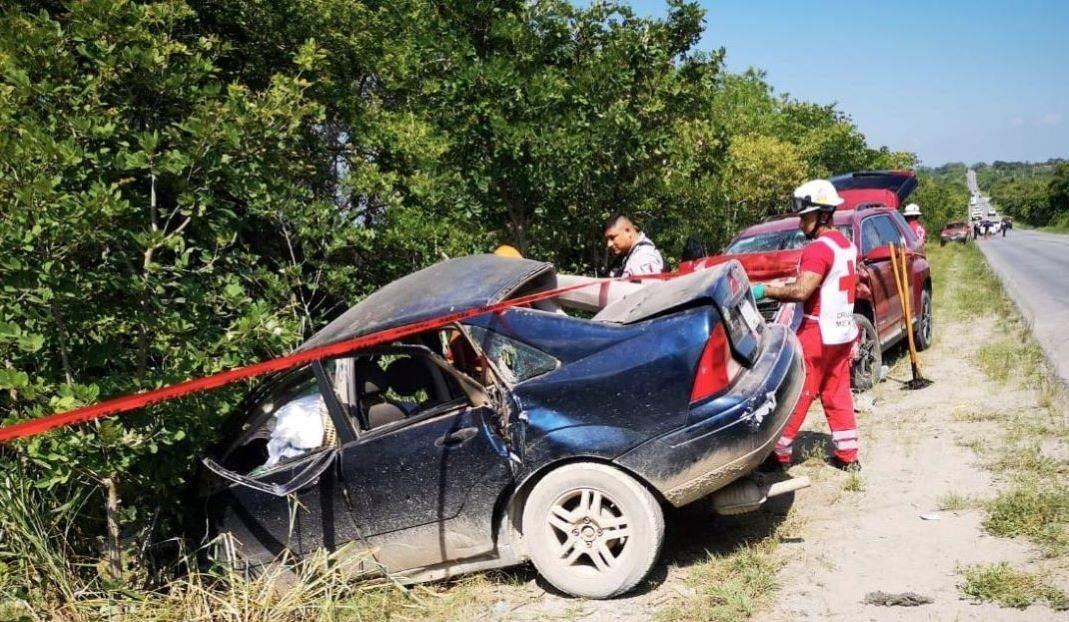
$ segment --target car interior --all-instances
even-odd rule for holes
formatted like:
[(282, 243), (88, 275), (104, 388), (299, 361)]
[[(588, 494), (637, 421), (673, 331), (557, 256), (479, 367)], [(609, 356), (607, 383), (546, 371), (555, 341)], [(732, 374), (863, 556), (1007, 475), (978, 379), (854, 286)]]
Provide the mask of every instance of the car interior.
[[(458, 329), (449, 329), (415, 337), (406, 343), (327, 361), (325, 366), (340, 406), (358, 434), (369, 434), (472, 404), (489, 403), (482, 388), (492, 383), (484, 360)], [(275, 379), (247, 411), (247, 420), (223, 461), (226, 468), (243, 475), (262, 476), (320, 449), (337, 445), (337, 434), (310, 366)]]

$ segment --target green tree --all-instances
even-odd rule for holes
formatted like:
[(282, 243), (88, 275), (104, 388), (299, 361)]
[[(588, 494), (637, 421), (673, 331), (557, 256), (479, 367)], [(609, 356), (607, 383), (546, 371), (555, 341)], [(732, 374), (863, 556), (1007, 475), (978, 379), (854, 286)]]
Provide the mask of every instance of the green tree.
[(1059, 163), (1055, 169), (1051, 180), (1048, 185), (1049, 201), (1048, 199), (1049, 213), (1046, 223), (1064, 226), (1069, 225), (1069, 163)]
[(782, 211), (794, 187), (806, 180), (808, 168), (798, 148), (791, 144), (770, 136), (753, 135), (736, 137), (728, 148), (728, 163), (725, 175), (725, 193), (729, 201), (734, 197), (739, 197), (737, 203), (745, 206), (745, 219), (731, 219), (741, 224)]
[[(0, 263), (0, 419), (7, 422), (64, 410), (99, 399), (201, 375), (288, 351), (319, 317), (331, 278), (318, 279), (318, 263), (362, 237), (330, 203), (317, 201), (307, 181), (316, 165), (300, 158), (305, 131), (322, 121), (322, 107), (305, 96), (310, 83), (300, 75), (316, 64), (320, 51), (310, 42), (295, 52), (288, 75), (276, 74), (259, 87), (222, 82), (216, 62), (226, 45), (213, 36), (189, 36), (197, 16), (179, 0), (148, 3), (96, 0), (57, 5), (50, 10), (8, 4), (0, 13), (0, 241), (5, 251)], [(128, 496), (127, 519), (136, 520), (139, 509), (160, 508), (159, 500), (180, 491), (194, 451), (212, 438), (219, 414), (229, 404), (226, 394), (201, 396), (116, 419), (32, 438), (14, 454), (41, 487), (53, 487), (73, 479), (115, 478)]]

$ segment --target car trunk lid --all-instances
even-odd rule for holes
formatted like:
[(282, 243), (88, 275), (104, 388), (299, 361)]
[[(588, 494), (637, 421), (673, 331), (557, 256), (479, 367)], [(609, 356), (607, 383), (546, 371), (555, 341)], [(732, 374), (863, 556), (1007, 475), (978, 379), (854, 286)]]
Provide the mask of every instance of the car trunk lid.
[(750, 280), (739, 261), (729, 261), (710, 269), (684, 275), (659, 283), (653, 283), (608, 305), (592, 318), (596, 321), (630, 324), (703, 304), (713, 304), (722, 320), (732, 349), (739, 361), (747, 366), (752, 365), (758, 354), (761, 333), (764, 327), (750, 291)]
[(910, 170), (885, 170), (881, 171), (862, 171), (849, 173), (833, 177), (831, 181), (844, 200), (839, 210), (852, 209), (865, 204), (881, 204), (895, 209), (899, 208), (916, 188), (918, 183), (914, 172)]

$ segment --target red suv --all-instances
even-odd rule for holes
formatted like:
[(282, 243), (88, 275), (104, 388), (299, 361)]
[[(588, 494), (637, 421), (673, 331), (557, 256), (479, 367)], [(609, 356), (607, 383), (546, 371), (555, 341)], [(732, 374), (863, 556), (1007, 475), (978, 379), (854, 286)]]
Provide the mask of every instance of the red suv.
[[(898, 210), (917, 184), (913, 171), (865, 171), (841, 175), (830, 179), (845, 201), (836, 211), (833, 223), (859, 249), (858, 282), (856, 293), (855, 312), (861, 332), (855, 353), (853, 377), (855, 389), (867, 389), (879, 379), (883, 352), (905, 337), (903, 306), (895, 285), (888, 248), (890, 243), (907, 249), (912, 291), (913, 322), (917, 347), (923, 350), (932, 343), (932, 284), (929, 265), (922, 246)], [(725, 254), (683, 261), (678, 271), (682, 273), (708, 268), (733, 259), (740, 260), (753, 282), (793, 279), (796, 275), (801, 249), (808, 242), (798, 228), (798, 217), (778, 216), (744, 230), (726, 247)], [(801, 318), (794, 305), (765, 299), (758, 304), (766, 320), (797, 324)]]
[(972, 227), (966, 222), (960, 221), (946, 224), (940, 232), (940, 245), (943, 246), (949, 241), (958, 242), (962, 244), (966, 244), (970, 238), (972, 233)]

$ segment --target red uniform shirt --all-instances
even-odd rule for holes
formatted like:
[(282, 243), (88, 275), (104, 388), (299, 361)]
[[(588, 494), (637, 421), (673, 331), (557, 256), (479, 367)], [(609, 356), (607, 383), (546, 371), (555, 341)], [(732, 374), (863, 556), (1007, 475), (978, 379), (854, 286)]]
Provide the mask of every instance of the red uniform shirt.
[(922, 225), (918, 220), (912, 220), (908, 222), (910, 227), (921, 244), (924, 244), (926, 241), (926, 231)]
[[(821, 282), (826, 277), (834, 262), (834, 254), (825, 244), (814, 241), (805, 246), (802, 252), (799, 264), (799, 274), (804, 271), (815, 273), (821, 275)], [(806, 315), (813, 316), (819, 316), (820, 310), (820, 292), (819, 287), (804, 303), (803, 310)], [(838, 230), (830, 230), (819, 235), (829, 239), (841, 248), (848, 248), (850, 244), (849, 240)]]

